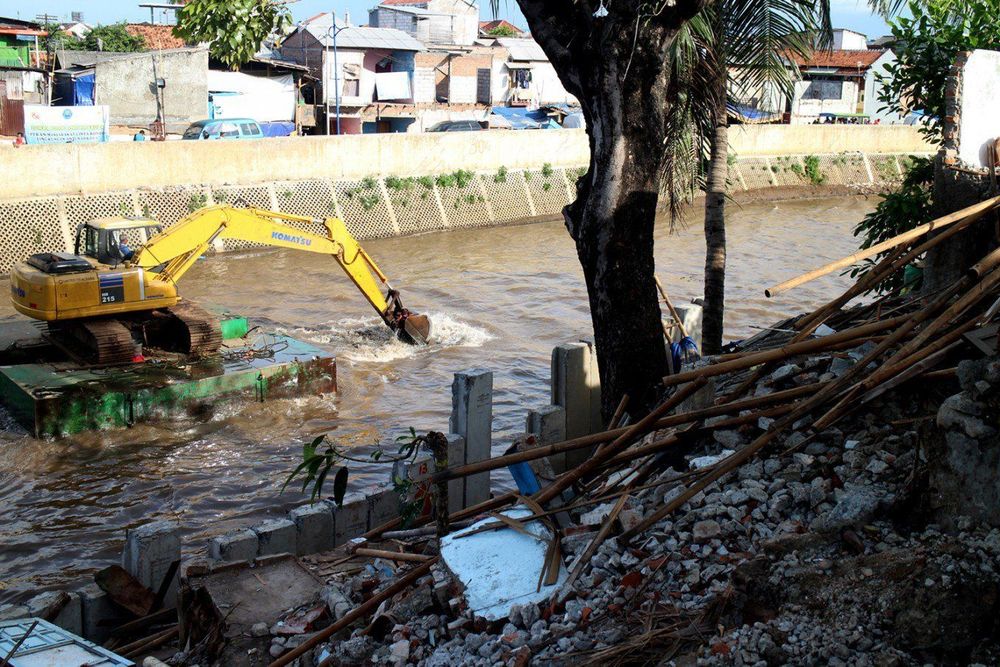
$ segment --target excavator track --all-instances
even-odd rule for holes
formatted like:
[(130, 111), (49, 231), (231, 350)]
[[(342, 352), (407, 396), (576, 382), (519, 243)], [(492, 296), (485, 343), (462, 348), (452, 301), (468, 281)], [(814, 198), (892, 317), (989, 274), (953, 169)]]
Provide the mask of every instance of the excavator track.
[(101, 319), (62, 324), (54, 327), (50, 326), (49, 335), (50, 339), (72, 356), (90, 364), (101, 365), (111, 365), (129, 363), (135, 357), (136, 347), (130, 329), (117, 320)]
[(184, 302), (169, 309), (168, 313), (173, 321), (171, 328), (177, 351), (196, 357), (210, 356), (220, 350), (222, 342), (221, 324), (217, 316), (190, 302)]

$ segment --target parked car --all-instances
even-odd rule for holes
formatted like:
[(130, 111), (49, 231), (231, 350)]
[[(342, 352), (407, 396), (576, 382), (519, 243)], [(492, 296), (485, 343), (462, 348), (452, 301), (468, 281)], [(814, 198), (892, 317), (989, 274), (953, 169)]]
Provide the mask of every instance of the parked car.
[(207, 119), (192, 123), (185, 131), (183, 135), (183, 140), (204, 140), (259, 139), (265, 137), (256, 120), (243, 118), (234, 118), (232, 119)]
[(457, 120), (453, 121), (441, 121), (430, 127), (426, 132), (445, 132), (468, 131), (478, 131), (483, 129), (478, 121), (470, 120)]

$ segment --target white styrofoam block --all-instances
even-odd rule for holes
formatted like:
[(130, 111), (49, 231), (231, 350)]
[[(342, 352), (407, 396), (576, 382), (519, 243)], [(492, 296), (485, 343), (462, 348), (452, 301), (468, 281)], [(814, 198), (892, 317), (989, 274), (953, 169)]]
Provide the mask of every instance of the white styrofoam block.
[[(554, 585), (537, 587), (547, 550), (547, 543), (507, 528), (488, 531), (462, 538), (460, 537), (488, 523), (494, 523), (495, 519), (487, 518), (469, 527), (441, 538), (440, 554), (445, 564), (465, 587), (464, 593), (470, 609), (479, 617), (492, 621), (507, 617), (513, 604), (539, 603), (545, 600), (565, 582), (567, 575), (566, 568), (561, 565), (558, 579)], [(525, 526), (526, 530), (550, 540), (552, 532), (539, 521), (533, 521)], [(521, 506), (502, 512), (513, 519), (528, 516), (533, 512)]]

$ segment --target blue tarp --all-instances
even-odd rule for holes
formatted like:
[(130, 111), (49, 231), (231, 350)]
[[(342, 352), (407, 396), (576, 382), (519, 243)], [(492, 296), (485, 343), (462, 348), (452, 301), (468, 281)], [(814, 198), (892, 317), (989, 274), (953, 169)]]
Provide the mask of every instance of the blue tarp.
[(95, 73), (90, 73), (74, 78), (71, 106), (94, 106), (95, 101)]
[(265, 137), (282, 137), (292, 135), (295, 131), (295, 122), (276, 121), (274, 122), (262, 122), (258, 123)]
[(782, 114), (778, 112), (767, 111), (753, 107), (749, 105), (734, 103), (728, 103), (727, 107), (729, 114), (744, 123), (763, 123), (776, 122), (781, 120)]

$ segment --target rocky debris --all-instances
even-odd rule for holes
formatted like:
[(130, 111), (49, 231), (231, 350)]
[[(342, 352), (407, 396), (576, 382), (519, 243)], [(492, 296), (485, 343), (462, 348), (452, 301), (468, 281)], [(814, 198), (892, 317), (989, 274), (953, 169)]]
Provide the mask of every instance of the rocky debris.
[[(682, 452), (640, 480), (608, 533), (574, 583), (537, 602), (508, 601), (502, 613), (484, 617), (467, 598), (459, 579), (440, 562), (412, 588), (383, 603), (370, 621), (346, 628), (302, 658), (301, 664), (424, 666), (464, 665), (485, 667), (610, 662), (627, 650), (674, 654), (678, 665), (897, 665), (1000, 661), (1000, 531), (989, 527), (1000, 524), (1000, 435), (1000, 360), (960, 364), (955, 379), (904, 386), (816, 432), (812, 418), (800, 419), (757, 456), (703, 488), (675, 511), (627, 541), (621, 536), (685, 493), (696, 478), (773, 427), (776, 419), (747, 412), (741, 424), (691, 436)], [(744, 395), (759, 396), (831, 380), (848, 372), (874, 348), (868, 342), (849, 349), (797, 358), (762, 376)], [(327, 577), (320, 600), (332, 623), (390, 584), (400, 565), (377, 560), (356, 571)], [(566, 570), (574, 569), (614, 510), (616, 497), (580, 503), (565, 513), (561, 551)], [(282, 656), (318, 628), (303, 626), (303, 633), (286, 636), (269, 627), (266, 651)], [(659, 615), (678, 628), (677, 639), (645, 633)], [(408, 545), (415, 553), (438, 554), (438, 540), (429, 536)], [(980, 485), (977, 499), (949, 496), (970, 478)], [(930, 485), (940, 492), (941, 504), (926, 508), (919, 490)], [(718, 384), (716, 396), (725, 395), (749, 377), (745, 373)], [(307, 619), (311, 607), (289, 610), (290, 618)], [(948, 500), (951, 524), (936, 520)], [(704, 420), (710, 426), (737, 415), (725, 415)], [(948, 459), (947, 475), (932, 463)], [(667, 434), (647, 436), (646, 444)]]

